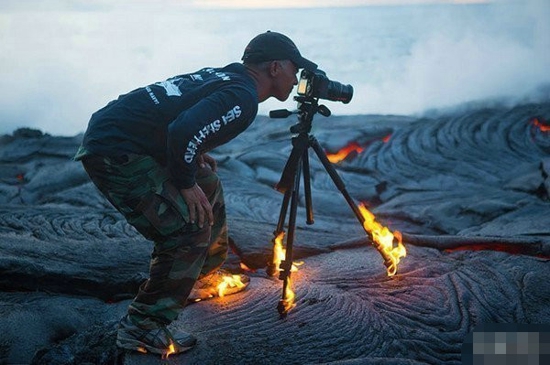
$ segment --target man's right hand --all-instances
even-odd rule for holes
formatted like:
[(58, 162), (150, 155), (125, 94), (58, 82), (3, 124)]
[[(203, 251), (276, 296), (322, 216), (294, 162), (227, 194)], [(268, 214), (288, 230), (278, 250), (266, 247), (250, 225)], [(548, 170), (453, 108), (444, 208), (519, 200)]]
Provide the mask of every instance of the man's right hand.
[(205, 222), (205, 221), (211, 225), (213, 225), (213, 215), (212, 208), (207, 198), (201, 188), (196, 184), (190, 188), (186, 189), (181, 189), (181, 193), (184, 199), (188, 206), (190, 215), (190, 219), (191, 223), (197, 222), (198, 226), (202, 228)]

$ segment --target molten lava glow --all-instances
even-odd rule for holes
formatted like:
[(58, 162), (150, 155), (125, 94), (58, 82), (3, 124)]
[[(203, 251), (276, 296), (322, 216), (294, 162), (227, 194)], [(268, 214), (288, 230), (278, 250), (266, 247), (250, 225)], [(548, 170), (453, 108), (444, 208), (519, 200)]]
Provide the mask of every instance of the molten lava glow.
[(228, 275), (223, 277), (222, 281), (217, 285), (217, 289), (219, 297), (224, 297), (225, 293), (225, 291), (229, 288), (237, 287), (240, 288), (244, 287), (245, 285), (246, 284), (242, 283), (240, 275)]
[(333, 154), (327, 154), (328, 159), (332, 163), (337, 163), (343, 160), (351, 153), (355, 151), (355, 152), (360, 153), (365, 149), (355, 142), (351, 142), (345, 147), (338, 151), (337, 153)]
[(538, 128), (543, 132), (550, 132), (550, 125), (547, 124), (543, 122), (539, 121), (539, 119), (535, 118), (532, 120), (532, 124)]
[[(402, 242), (402, 237), (400, 232), (396, 231), (393, 233), (386, 227), (375, 221), (375, 216), (366, 208), (364, 204), (360, 204), (359, 209), (364, 219), (363, 226), (366, 232), (367, 232), (372, 236), (373, 244), (382, 255), (387, 262), (386, 263), (388, 276), (393, 276), (397, 271), (397, 267), (401, 258), (406, 256), (406, 250)], [(397, 240), (397, 245), (394, 245), (394, 239)]]

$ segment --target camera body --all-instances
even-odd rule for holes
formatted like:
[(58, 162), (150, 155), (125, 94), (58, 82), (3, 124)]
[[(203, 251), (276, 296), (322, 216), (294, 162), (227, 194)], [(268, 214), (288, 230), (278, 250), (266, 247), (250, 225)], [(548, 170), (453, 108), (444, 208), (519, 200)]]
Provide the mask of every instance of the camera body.
[(353, 87), (350, 85), (344, 85), (339, 82), (330, 80), (324, 71), (318, 69), (314, 72), (304, 69), (301, 73), (297, 91), (298, 95), (334, 101), (339, 101), (345, 104), (349, 103), (351, 101), (353, 94)]

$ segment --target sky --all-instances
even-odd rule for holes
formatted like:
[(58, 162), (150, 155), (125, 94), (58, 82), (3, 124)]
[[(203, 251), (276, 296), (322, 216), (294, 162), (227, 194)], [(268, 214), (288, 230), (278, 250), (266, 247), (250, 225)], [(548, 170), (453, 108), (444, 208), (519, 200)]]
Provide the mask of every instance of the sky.
[(346, 7), (369, 6), (407, 5), (430, 4), (453, 4), (476, 3), (487, 3), (491, 0), (341, 0), (337, 1), (333, 0), (277, 0), (279, 1), (268, 0), (195, 0), (192, 5), (199, 7), (252, 8), (299, 8), (322, 7)]
[[(270, 8), (300, 8), (333, 7), (377, 6), (400, 5), (437, 4), (459, 4), (500, 2), (508, 0), (336, 0), (219, 0), (163, 0), (158, 3), (194, 8), (232, 8), (247, 9)], [(44, 10), (61, 9), (101, 9), (127, 5), (126, 4), (151, 6), (152, 0), (96, 0), (92, 1), (88, 0), (2, 0), (0, 3), (0, 9), (5, 10), (16, 9), (23, 10), (31, 8)]]
[[(542, 83), (550, 81), (550, 0), (527, 0), (517, 3), (504, 0), (480, 1), (489, 4), (517, 4), (510, 9), (505, 6), (486, 9), (481, 5), (471, 5), (472, 1), (368, 0), (302, 0), (298, 1), (188, 0), (133, 1), (129, 0), (0, 0), (0, 134), (10, 133), (16, 128), (26, 126), (59, 135), (73, 135), (84, 131), (91, 114), (119, 95), (140, 86), (207, 66), (219, 66), (239, 60), (247, 40), (268, 28), (290, 34), (304, 55), (322, 66), (330, 78), (355, 87), (354, 99), (347, 105), (331, 105), (334, 114), (414, 114), (433, 107), (446, 107), (463, 102), (501, 95), (523, 96)], [(237, 10), (232, 8), (255, 8), (258, 4), (292, 6), (311, 4), (324, 9), (314, 12), (307, 9)], [(296, 107), (291, 100), (282, 104), (274, 99), (259, 105), (261, 115), (273, 109)], [(364, 6), (350, 12), (324, 7), (335, 3), (343, 6)], [(478, 17), (460, 10), (471, 6), (482, 7)], [(433, 4), (425, 7), (410, 7), (419, 4)]]

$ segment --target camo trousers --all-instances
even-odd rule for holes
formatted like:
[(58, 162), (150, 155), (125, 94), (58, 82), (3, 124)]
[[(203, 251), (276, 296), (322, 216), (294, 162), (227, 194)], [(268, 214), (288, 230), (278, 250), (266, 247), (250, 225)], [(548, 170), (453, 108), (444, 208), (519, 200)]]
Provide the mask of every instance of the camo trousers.
[(132, 321), (143, 328), (155, 328), (162, 324), (166, 325), (173, 321), (182, 310), (196, 280), (219, 268), (227, 258), (227, 232), (224, 199), (222, 187), (217, 175), (208, 168), (200, 168), (196, 177), (197, 184), (201, 187), (213, 208), (214, 226), (204, 225), (203, 229), (189, 222), (189, 211), (182, 195), (171, 182), (167, 170), (150, 157), (137, 155), (129, 156), (125, 155), (119, 158), (108, 158), (96, 156), (86, 156), (81, 160), (92, 181), (102, 193), (138, 232), (154, 243), (150, 267), (150, 277), (140, 287), (137, 295), (129, 307), (128, 312)]

